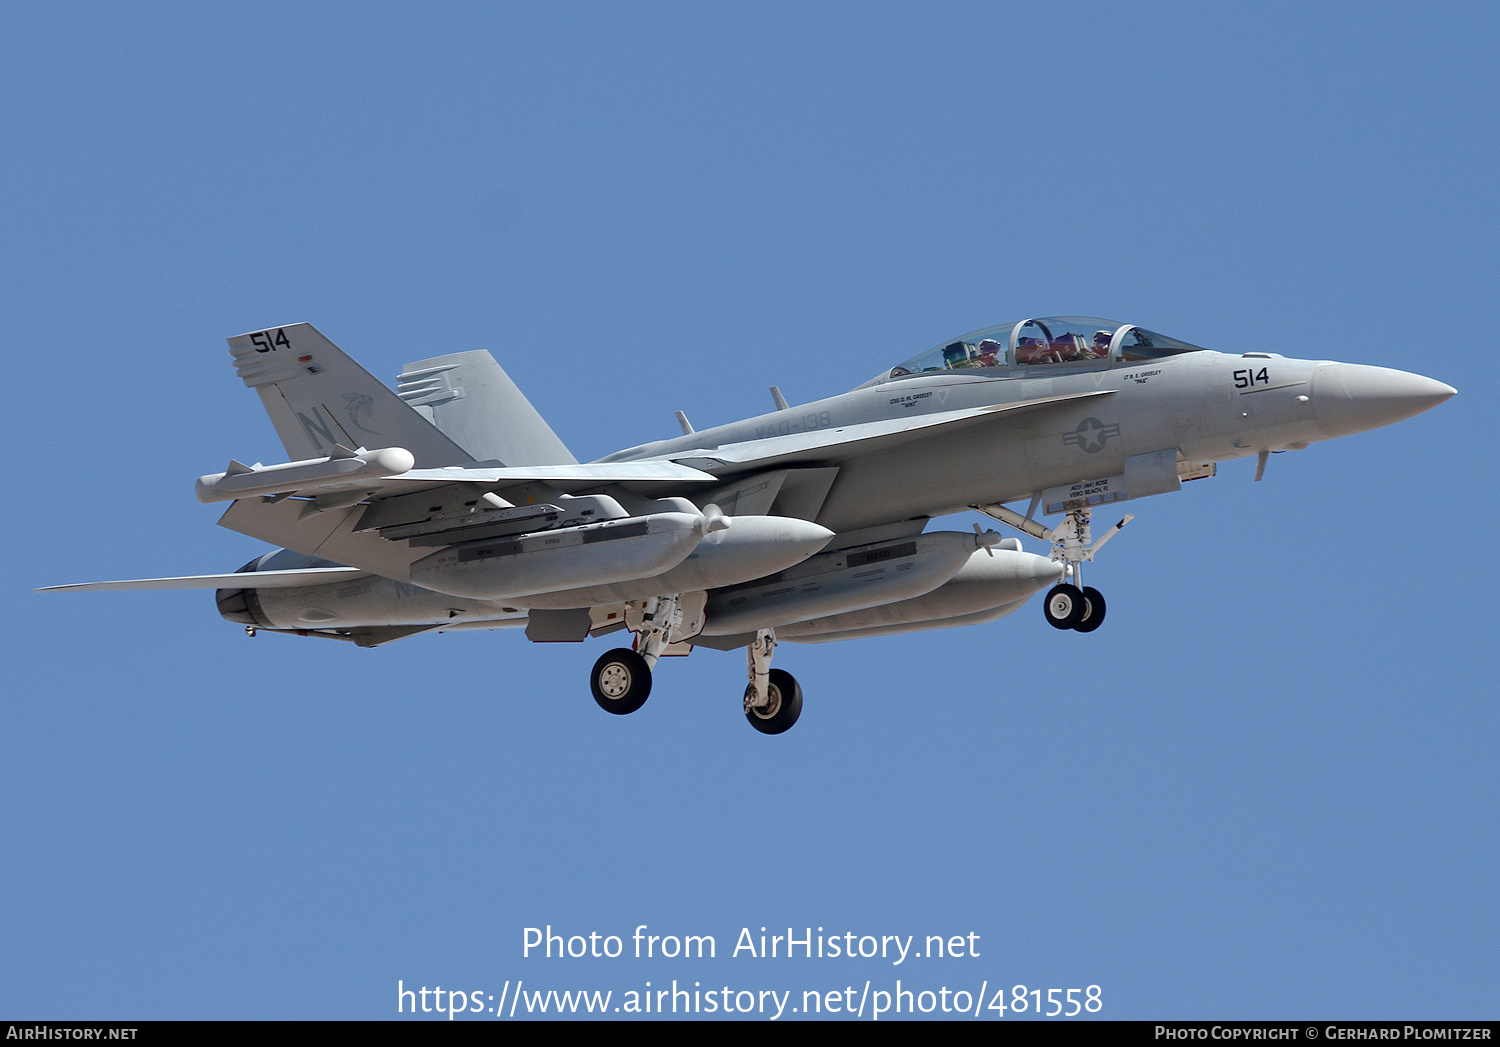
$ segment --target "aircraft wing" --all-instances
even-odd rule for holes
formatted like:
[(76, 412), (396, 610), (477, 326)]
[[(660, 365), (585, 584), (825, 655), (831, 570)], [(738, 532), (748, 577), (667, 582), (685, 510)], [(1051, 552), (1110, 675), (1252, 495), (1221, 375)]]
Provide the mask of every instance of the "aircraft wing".
[[(234, 501), (219, 521), (220, 525), (269, 543), (401, 581), (410, 581), (410, 565), (432, 549), (382, 537), (373, 529), (360, 530), (367, 507), (354, 503), (334, 505), (321, 512), (305, 501), (245, 496)], [(563, 491), (596, 488), (616, 483), (644, 487), (717, 482), (712, 475), (669, 461), (594, 465), (556, 465), (501, 468), (461, 467), (415, 470), (392, 477), (363, 480), (350, 497), (358, 500), (467, 485), (486, 485), (501, 488), (531, 482), (544, 482)], [(274, 572), (257, 572), (257, 580)]]
[(715, 476), (671, 461), (658, 461), (506, 467), (458, 466), (391, 472), (403, 466), (389, 462), (392, 458), (409, 464), (412, 458), (403, 448), (356, 452), (340, 446), (338, 456), (277, 466), (247, 466), (232, 461), (227, 472), (199, 477), (195, 492), (200, 502), (209, 503), (256, 497), (298, 494), (321, 497), (325, 508), (335, 499), (343, 505), (369, 497), (386, 497), (429, 490), (436, 485), (469, 484), (500, 488), (540, 482), (566, 493), (620, 483), (640, 493), (665, 486), (716, 482)]
[(691, 487), (718, 482), (722, 475), (804, 462), (834, 463), (881, 450), (947, 430), (1016, 419), (1031, 411), (1113, 394), (1109, 391), (1098, 391), (919, 416), (858, 424), (676, 453), (668, 459), (623, 462), (502, 467), (471, 465), (412, 470), (392, 476), (358, 481), (349, 499), (317, 508), (293, 499), (242, 497), (235, 500), (220, 521), (220, 525), (273, 544), (400, 581), (411, 581), (410, 565), (431, 549), (381, 537), (374, 529), (360, 529), (365, 510), (356, 501), (431, 489), (435, 485), (474, 485), (498, 488), (540, 481), (564, 491), (592, 490), (615, 483), (641, 490)]
[(39, 588), (35, 592), (207, 589), (234, 588), (252, 585), (257, 588), (294, 588), (362, 577), (368, 572), (352, 567), (327, 567), (292, 570), (249, 572), (81, 583)]
[(544, 482), (565, 492), (611, 484), (643, 485), (717, 482), (717, 476), (668, 460), (652, 461), (486, 468), (481, 466), (450, 467), (431, 469), (414, 469), (378, 482), (391, 493), (398, 493), (410, 481), (410, 490), (416, 490), (421, 483), (447, 483), (462, 482), (494, 485)]
[(722, 475), (742, 471), (748, 464), (756, 469), (804, 462), (836, 462), (883, 450), (940, 432), (996, 421), (1010, 420), (1027, 413), (1057, 405), (1114, 395), (1113, 389), (1039, 398), (976, 408), (876, 421), (722, 445), (718, 447), (671, 454), (671, 461)]

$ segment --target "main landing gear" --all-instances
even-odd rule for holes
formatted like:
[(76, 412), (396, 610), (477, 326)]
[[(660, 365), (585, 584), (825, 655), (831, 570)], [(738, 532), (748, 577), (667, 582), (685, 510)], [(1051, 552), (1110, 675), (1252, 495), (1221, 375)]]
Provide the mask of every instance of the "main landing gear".
[(759, 630), (755, 639), (747, 648), (749, 683), (744, 694), (744, 711), (749, 724), (763, 734), (780, 734), (790, 729), (800, 717), (803, 702), (800, 686), (792, 675), (782, 670), (770, 668), (770, 660), (776, 644), (773, 630)]
[(1103, 624), (1107, 609), (1105, 599), (1096, 588), (1083, 586), (1081, 582), (1081, 563), (1092, 560), (1098, 550), (1135, 517), (1129, 513), (1095, 542), (1091, 535), (1091, 509), (1070, 510), (1056, 528), (1049, 529), (1032, 518), (1038, 502), (1034, 500), (1030, 512), (1025, 517), (1001, 505), (977, 506), (972, 507), (1031, 536), (1052, 542), (1051, 560), (1063, 563), (1069, 580), (1055, 586), (1047, 594), (1042, 608), (1047, 622), (1057, 629), (1091, 633)]
[[(706, 597), (701, 593), (642, 601), (627, 608), (626, 623), (636, 636), (633, 648), (618, 648), (608, 652), (596, 661), (590, 678), (591, 690), (597, 704), (610, 714), (625, 715), (641, 709), (651, 693), (653, 668), (676, 634), (695, 635), (700, 626)], [(744, 693), (743, 710), (751, 727), (764, 734), (780, 734), (790, 729), (799, 719), (803, 702), (801, 687), (791, 673), (769, 667), (776, 643), (773, 629), (760, 630), (747, 650), (749, 683)], [(691, 631), (683, 629), (685, 620)]]
[[(618, 648), (608, 652), (595, 663), (591, 677), (591, 691), (599, 706), (612, 714), (623, 715), (635, 712), (643, 706), (651, 693), (653, 668), (672, 641), (674, 633), (682, 632), (685, 619), (692, 615), (701, 618), (707, 594), (697, 593), (686, 599), (681, 594), (632, 603), (627, 607), (626, 624), (635, 635), (634, 648)], [(699, 621), (694, 630), (702, 627)]]

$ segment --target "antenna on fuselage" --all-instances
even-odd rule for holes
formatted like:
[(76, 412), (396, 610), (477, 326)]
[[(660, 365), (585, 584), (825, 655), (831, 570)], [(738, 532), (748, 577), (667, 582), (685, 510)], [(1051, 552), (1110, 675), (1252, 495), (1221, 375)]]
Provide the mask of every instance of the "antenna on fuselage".
[(789, 410), (789, 404), (777, 385), (769, 388), (772, 396), (778, 410)]
[(681, 428), (683, 435), (692, 435), (695, 431), (684, 412), (680, 410), (675, 412), (675, 416)]

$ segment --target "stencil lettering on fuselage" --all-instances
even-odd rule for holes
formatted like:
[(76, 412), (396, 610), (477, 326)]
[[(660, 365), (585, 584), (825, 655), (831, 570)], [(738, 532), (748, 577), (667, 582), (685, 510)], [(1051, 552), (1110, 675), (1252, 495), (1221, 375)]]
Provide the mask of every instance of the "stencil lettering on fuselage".
[(813, 431), (831, 426), (831, 417), (828, 411), (808, 413), (793, 419), (780, 419), (768, 425), (757, 426), (755, 430), (756, 439), (764, 439), (808, 431)]

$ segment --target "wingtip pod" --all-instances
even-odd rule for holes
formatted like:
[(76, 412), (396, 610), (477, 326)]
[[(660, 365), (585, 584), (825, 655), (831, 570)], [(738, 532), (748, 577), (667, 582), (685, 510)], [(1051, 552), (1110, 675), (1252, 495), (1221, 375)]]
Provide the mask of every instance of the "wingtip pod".
[(363, 457), (372, 470), (379, 470), (382, 476), (396, 475), (410, 471), (415, 467), (415, 457), (410, 451), (400, 447), (389, 447), (366, 453)]
[(200, 476), (195, 485), (195, 495), (200, 502), (206, 504), (251, 496), (283, 494), (305, 491), (327, 492), (354, 489), (363, 481), (399, 475), (414, 469), (416, 457), (404, 447), (388, 447), (375, 450), (352, 451), (347, 454), (278, 465), (248, 467), (233, 460), (227, 472)]

